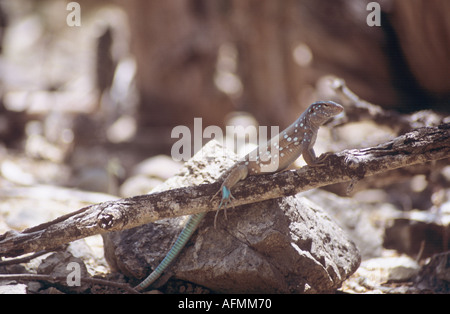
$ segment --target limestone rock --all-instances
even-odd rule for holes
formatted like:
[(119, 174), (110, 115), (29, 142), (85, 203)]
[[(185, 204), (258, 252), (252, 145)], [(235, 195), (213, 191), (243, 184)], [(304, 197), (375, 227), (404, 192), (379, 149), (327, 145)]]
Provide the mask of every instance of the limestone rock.
[(228, 212), (228, 221), (221, 219), (217, 231), (212, 226), (214, 215), (209, 213), (199, 230), (195, 244), (186, 248), (175, 265), (174, 273), (176, 277), (203, 285), (213, 290), (228, 293), (320, 293), (333, 291), (358, 268), (360, 261), (359, 251), (344, 231), (339, 228), (321, 208), (301, 196), (293, 196), (266, 201)]

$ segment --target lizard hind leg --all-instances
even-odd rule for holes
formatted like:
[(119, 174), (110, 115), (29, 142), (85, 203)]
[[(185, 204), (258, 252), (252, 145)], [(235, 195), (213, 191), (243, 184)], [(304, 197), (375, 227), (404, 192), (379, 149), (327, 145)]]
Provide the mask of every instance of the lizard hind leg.
[[(230, 199), (235, 199), (233, 195), (231, 193), (230, 189), (223, 185), (221, 190), (222, 190), (222, 198), (217, 210), (216, 213), (214, 220), (214, 228), (216, 228), (216, 226), (218, 214), (221, 208), (223, 207), (224, 211), (225, 219), (227, 219), (227, 213), (226, 209), (227, 205), (231, 204), (232, 206), (232, 200)], [(220, 190), (216, 193), (220, 192)]]

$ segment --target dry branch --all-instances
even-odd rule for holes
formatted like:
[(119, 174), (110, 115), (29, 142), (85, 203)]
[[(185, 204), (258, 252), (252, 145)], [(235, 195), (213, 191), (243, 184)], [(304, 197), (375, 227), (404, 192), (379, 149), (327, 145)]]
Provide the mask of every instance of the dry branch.
[(361, 98), (357, 95), (348, 87), (343, 79), (333, 77), (327, 82), (345, 108), (345, 118), (339, 120), (334, 120), (333, 125), (343, 124), (345, 123), (364, 120), (370, 120), (380, 125), (384, 125), (392, 128), (399, 135), (420, 127), (431, 126), (436, 126), (449, 121), (444, 121), (445, 117), (431, 110), (423, 110), (409, 114), (402, 114), (393, 110), (388, 110), (378, 105), (369, 102)]
[[(356, 182), (362, 178), (394, 169), (435, 160), (450, 158), (450, 122), (436, 127), (421, 128), (400, 136), (389, 142), (370, 148), (349, 150), (329, 155), (324, 166), (312, 168), (307, 166), (295, 171), (287, 171), (269, 175), (253, 176), (235, 186), (232, 193), (236, 198), (233, 205), (237, 206), (295, 194), (311, 189), (331, 184), (349, 181)], [(218, 198), (211, 202), (211, 198), (219, 188), (220, 182), (176, 189), (91, 205), (43, 224), (27, 229), (22, 232), (8, 232), (0, 236), (0, 256), (16, 256), (45, 249), (49, 250), (71, 241), (97, 234), (127, 229), (162, 219), (183, 215), (188, 215), (215, 210), (218, 206)]]

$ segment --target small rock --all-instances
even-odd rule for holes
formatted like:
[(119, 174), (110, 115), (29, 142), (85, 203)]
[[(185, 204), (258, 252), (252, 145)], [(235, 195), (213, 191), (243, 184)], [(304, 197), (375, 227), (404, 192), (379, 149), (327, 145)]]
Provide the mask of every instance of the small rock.
[(10, 285), (0, 285), (0, 294), (26, 294), (27, 289), (27, 285), (23, 284), (12, 284)]
[(431, 257), (429, 262), (421, 268), (419, 274), (415, 280), (418, 289), (423, 290), (427, 290), (432, 291), (436, 293), (450, 293), (450, 251), (448, 251), (443, 253), (437, 254)]
[(423, 257), (428, 257), (446, 250), (450, 249), (450, 220), (450, 215), (443, 211), (438, 215), (429, 211), (412, 210), (408, 212), (404, 212), (396, 217), (392, 217), (392, 223), (385, 229), (385, 248), (394, 249), (400, 252), (413, 256), (420, 253)]
[(86, 167), (81, 170), (76, 179), (76, 187), (83, 190), (88, 191), (104, 193), (108, 193), (109, 191), (111, 178), (106, 169), (100, 166), (96, 167)]
[(38, 293), (41, 288), (42, 288), (42, 284), (39, 282), (35, 281), (32, 281), (27, 283), (27, 288), (29, 293)]
[(406, 256), (401, 256), (399, 257), (382, 257), (370, 259), (361, 263), (361, 268), (362, 268), (372, 273), (372, 277), (379, 277), (375, 279), (379, 283), (394, 281), (397, 282), (402, 282), (411, 280), (415, 276), (416, 276), (419, 270), (419, 265), (412, 259)]
[(159, 179), (151, 178), (147, 176), (143, 175), (137, 175), (129, 178), (121, 185), (119, 193), (123, 197), (131, 197), (131, 196), (147, 194), (154, 188), (162, 183), (163, 181)]
[(85, 291), (89, 288), (89, 285), (82, 282), (77, 283), (77, 279), (85, 278), (89, 276), (85, 265), (82, 259), (75, 257), (70, 252), (59, 252), (52, 254), (42, 261), (37, 270), (37, 274), (42, 274), (51, 275), (57, 277), (63, 277), (67, 278), (66, 281), (56, 283), (53, 285), (62, 291), (81, 293)]
[(164, 180), (168, 179), (173, 176), (184, 166), (180, 163), (175, 161), (170, 157), (165, 155), (159, 155), (147, 159), (143, 161), (136, 165), (132, 171), (132, 175), (145, 175), (151, 177), (159, 178)]
[(40, 291), (40, 294), (66, 294), (60, 290), (56, 289), (58, 288), (52, 287), (50, 287), (46, 289)]

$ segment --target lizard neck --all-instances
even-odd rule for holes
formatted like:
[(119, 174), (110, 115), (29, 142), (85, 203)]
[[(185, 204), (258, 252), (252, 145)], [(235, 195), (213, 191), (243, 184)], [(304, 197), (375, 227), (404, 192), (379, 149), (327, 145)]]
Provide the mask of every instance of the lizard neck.
[(300, 125), (304, 124), (304, 128), (308, 130), (314, 132), (312, 133), (317, 133), (320, 127), (323, 123), (318, 122), (313, 120), (308, 113), (309, 112), (304, 112), (297, 120), (294, 124), (300, 123)]
[(317, 133), (321, 125), (323, 125), (324, 122), (315, 122), (312, 120), (307, 118), (307, 120), (306, 118), (307, 124), (312, 132)]

